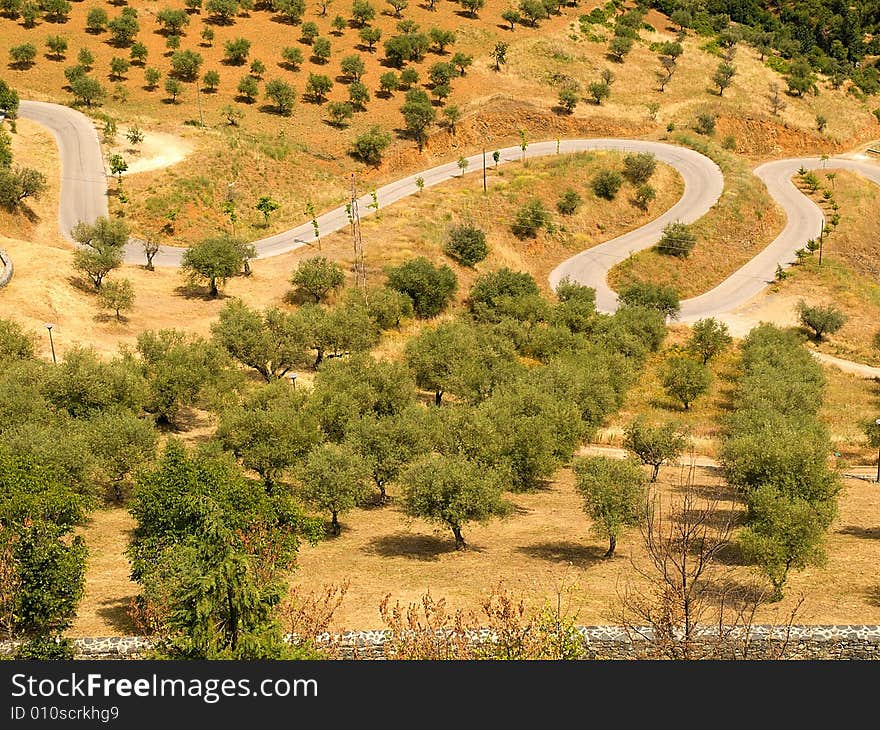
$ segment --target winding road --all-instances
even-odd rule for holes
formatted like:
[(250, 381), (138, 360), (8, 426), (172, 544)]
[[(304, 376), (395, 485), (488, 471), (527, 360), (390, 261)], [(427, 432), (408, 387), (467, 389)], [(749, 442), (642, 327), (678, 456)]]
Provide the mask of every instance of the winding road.
[[(550, 274), (551, 286), (566, 277), (594, 288), (598, 310), (612, 313), (617, 307), (617, 296), (607, 283), (608, 270), (632, 254), (657, 244), (664, 227), (671, 222), (693, 223), (707, 213), (720, 198), (725, 183), (721, 169), (709, 158), (688, 148), (653, 141), (612, 139), (573, 139), (529, 144), (525, 152), (525, 158), (589, 151), (649, 152), (678, 171), (684, 182), (684, 194), (674, 206), (644, 226), (582, 252), (558, 265)], [(787, 266), (795, 261), (794, 252), (820, 233), (824, 218), (820, 209), (797, 189), (792, 180), (798, 169), (842, 168), (859, 173), (880, 186), (880, 164), (844, 156), (823, 160), (817, 157), (779, 160), (760, 165), (755, 172), (787, 215), (785, 228), (771, 244), (710, 291), (682, 302), (680, 321), (691, 322), (704, 317), (725, 315), (747, 301), (774, 280), (777, 264)], [(62, 164), (59, 227), (65, 237), (78, 221), (91, 221), (107, 212), (107, 176), (96, 131), (90, 118), (69, 107), (44, 102), (21, 101), (19, 115), (49, 128), (57, 142)], [(400, 179), (376, 190), (379, 207), (384, 207), (418, 192), (417, 179), (421, 177), (426, 189), (462, 174), (457, 162), (450, 162)], [(316, 240), (311, 221), (294, 228), (254, 242), (258, 258), (266, 258), (295, 250)], [(343, 205), (316, 218), (322, 237), (349, 226), (347, 210)], [(154, 259), (156, 266), (179, 266), (184, 249), (164, 245)], [(140, 242), (131, 240), (127, 246), (125, 259), (132, 264), (145, 261)], [(519, 146), (501, 149), (499, 164), (522, 160), (523, 152)], [(371, 197), (367, 194), (358, 200), (361, 216), (372, 214)], [(482, 155), (469, 156), (467, 170), (482, 169)]]

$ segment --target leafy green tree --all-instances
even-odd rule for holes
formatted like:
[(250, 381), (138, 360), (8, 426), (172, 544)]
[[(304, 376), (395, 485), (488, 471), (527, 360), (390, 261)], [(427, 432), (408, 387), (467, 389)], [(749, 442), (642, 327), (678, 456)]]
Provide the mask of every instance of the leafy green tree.
[(434, 401), (437, 406), (441, 405), (443, 395), (447, 392), (473, 403), (478, 403), (490, 395), (498, 384), (509, 381), (516, 370), (516, 354), (508, 339), (490, 334), (488, 330), (464, 322), (454, 321), (424, 330), (416, 337), (408, 341), (405, 350), (406, 361), (419, 387), (434, 393)]
[(161, 77), (161, 73), (158, 68), (151, 67), (145, 68), (144, 76), (147, 88), (151, 90), (156, 88)]
[(435, 266), (425, 257), (417, 257), (398, 266), (386, 269), (389, 287), (410, 297), (416, 315), (421, 318), (428, 318), (436, 316), (445, 309), (457, 292), (458, 286), (457, 276), (447, 265)]
[(614, 200), (623, 183), (623, 178), (621, 174), (615, 170), (605, 169), (595, 174), (591, 181), (591, 187), (594, 193), (599, 197), (608, 200)]
[(25, 43), (15, 46), (9, 48), (9, 55), (11, 60), (11, 64), (15, 69), (24, 70), (30, 68), (33, 64), (37, 55), (37, 50), (36, 46), (30, 43)]
[(374, 51), (376, 43), (378, 43), (382, 36), (382, 32), (381, 29), (372, 27), (362, 27), (359, 31), (359, 39), (366, 45), (368, 50), (372, 53)]
[(165, 8), (158, 11), (155, 16), (157, 22), (161, 27), (162, 32), (166, 35), (180, 35), (182, 30), (189, 24), (190, 18), (184, 9), (177, 9)]
[(319, 63), (326, 63), (331, 54), (331, 44), (329, 39), (322, 37), (316, 37), (312, 44), (312, 57)]
[(549, 213), (539, 199), (533, 197), (518, 209), (510, 230), (519, 238), (535, 238), (542, 228), (552, 230), (552, 222)]
[(345, 284), (345, 273), (339, 265), (322, 256), (317, 256), (300, 261), (290, 280), (299, 295), (306, 295), (313, 298), (315, 303), (318, 304), (325, 300), (334, 292), (340, 289)]
[(531, 27), (537, 27), (539, 21), (548, 17), (548, 13), (543, 3), (538, 0), (521, 0), (518, 7), (520, 15), (528, 20)]
[(352, 54), (342, 58), (340, 62), (340, 69), (345, 76), (354, 81), (360, 81), (366, 70), (362, 57), (358, 54)]
[(515, 24), (522, 22), (522, 17), (516, 9), (512, 8), (509, 8), (502, 12), (501, 16), (503, 20), (509, 24), (511, 31), (515, 31)]
[(303, 23), (301, 29), (301, 37), (306, 44), (311, 45), (315, 39), (319, 36), (319, 30), (316, 23), (308, 21)]
[(366, 85), (358, 81), (354, 81), (349, 85), (348, 90), (349, 101), (353, 107), (359, 110), (364, 110), (367, 102), (370, 100), (370, 94)]
[(610, 541), (604, 557), (609, 558), (614, 555), (618, 537), (624, 527), (638, 525), (645, 513), (647, 496), (644, 474), (636, 461), (628, 459), (623, 460), (599, 456), (578, 459), (574, 466), (576, 477), (576, 487), (584, 502), (583, 509), (593, 522), (593, 528), (597, 535)]
[(108, 22), (108, 29), (111, 35), (111, 44), (117, 47), (129, 47), (132, 43), (140, 28), (137, 18), (137, 11), (132, 8), (126, 7), (122, 9), (120, 15), (112, 19)]
[(305, 13), (306, 7), (305, 0), (274, 0), (272, 6), (284, 22), (291, 24), (299, 23)]
[(816, 77), (808, 60), (804, 58), (800, 58), (791, 63), (786, 81), (790, 92), (796, 96), (802, 97), (808, 92), (816, 89)]
[(569, 188), (561, 194), (556, 204), (556, 208), (558, 212), (564, 215), (572, 215), (578, 210), (582, 203), (582, 197), (575, 191)]
[(292, 112), (296, 97), (296, 93), (293, 88), (288, 82), (279, 79), (275, 79), (266, 83), (265, 88), (266, 97), (274, 102), (275, 111), (282, 116), (289, 116)]
[(250, 52), (251, 46), (251, 42), (244, 38), (239, 37), (226, 41), (224, 45), (224, 61), (231, 65), (243, 65), (246, 61)]
[(649, 425), (640, 419), (636, 419), (625, 428), (624, 448), (631, 452), (644, 464), (652, 467), (651, 482), (656, 482), (661, 466), (665, 463), (672, 462), (678, 459), (688, 445), (687, 437), (672, 423)]
[(284, 47), (282, 50), (281, 55), (284, 61), (284, 65), (290, 70), (297, 70), (303, 62), (303, 52), (297, 47)]
[(35, 338), (33, 334), (25, 331), (20, 324), (12, 320), (0, 319), (0, 361), (15, 360), (31, 360), (34, 356), (34, 350)]
[(625, 56), (629, 54), (633, 47), (633, 39), (623, 36), (615, 36), (610, 42), (608, 48), (609, 54), (617, 63), (623, 63)]
[[(240, 5), (238, 0), (207, 0), (206, 5), (206, 10), (212, 19), (219, 24), (228, 25), (234, 22), (234, 16), (238, 13)], [(276, 0), (276, 2), (283, 2), (286, 0)], [(298, 1), (303, 2), (303, 0)]]
[(218, 321), (211, 326), (214, 340), (227, 351), (234, 359), (255, 370), (268, 382), (282, 378), (295, 367), (306, 362), (306, 335), (295, 316), (273, 308), (260, 312), (250, 308), (240, 300), (236, 299), (231, 301), (221, 310)]
[(174, 52), (171, 58), (171, 62), (172, 74), (177, 78), (183, 81), (194, 82), (197, 78), (201, 67), (203, 63), (203, 58), (200, 54), (190, 50), (179, 50)]
[(91, 7), (87, 13), (86, 26), (87, 32), (97, 34), (106, 30), (109, 19), (106, 10), (101, 7)]
[(249, 103), (253, 103), (259, 94), (259, 86), (257, 80), (248, 74), (243, 76), (240, 80), (237, 89), (238, 94), (242, 97)]
[(429, 448), (428, 431), (420, 410), (415, 407), (392, 417), (380, 418), (370, 415), (352, 422), (346, 432), (345, 441), (364, 463), (379, 493), (380, 501), (385, 502), (388, 498), (386, 489), (389, 484), (396, 481), (402, 470), (417, 457), (427, 452)]
[(369, 477), (363, 461), (349, 446), (341, 444), (327, 443), (315, 447), (307, 455), (298, 474), (302, 486), (300, 492), (302, 499), (323, 511), (331, 513), (331, 533), (339, 536), (341, 529), (338, 516), (364, 503), (369, 493), (367, 481)]
[(222, 233), (222, 235), (204, 239), (186, 249), (183, 255), (181, 266), (193, 283), (203, 280), (208, 283), (210, 295), (217, 298), (220, 293), (220, 289), (228, 279), (242, 273), (246, 255), (245, 248), (246, 244), (240, 239)]
[(117, 178), (117, 183), (121, 186), (122, 175), (128, 168), (127, 162), (125, 160), (120, 154), (114, 154), (109, 157), (108, 164), (111, 174)]
[(476, 18), (478, 11), (485, 6), (485, 0), (461, 0), (461, 4), (471, 18)]
[(135, 298), (135, 294), (133, 285), (129, 279), (123, 279), (119, 281), (109, 281), (104, 283), (100, 288), (100, 300), (103, 307), (114, 312), (117, 320), (122, 320), (122, 312), (130, 311), (133, 307)]
[(624, 166), (623, 176), (633, 185), (638, 186), (647, 183), (653, 175), (656, 170), (657, 164), (655, 154), (644, 152), (625, 155), (623, 160)]
[(156, 454), (157, 435), (153, 424), (130, 411), (104, 411), (89, 419), (87, 426), (87, 435), (88, 447), (95, 459), (96, 474), (92, 476), (103, 482), (117, 503), (121, 503), (131, 486), (132, 478), (137, 470), (152, 461)]
[(352, 17), (358, 27), (363, 27), (375, 18), (376, 12), (372, 4), (367, 0), (353, 0), (351, 13)]
[(610, 85), (603, 81), (589, 83), (588, 90), (590, 95), (597, 106), (601, 105), (603, 101), (609, 97), (611, 92)]
[(319, 103), (323, 102), (333, 85), (333, 83), (329, 76), (321, 74), (316, 74), (310, 73), (307, 80), (306, 87), (306, 94), (309, 95), (314, 102)]
[(559, 91), (558, 98), (559, 106), (567, 112), (565, 113), (572, 113), (580, 100), (576, 91), (570, 87), (564, 87)]
[(472, 521), (485, 522), (494, 517), (502, 517), (510, 513), (510, 506), (502, 497), (501, 484), (497, 474), (461, 457), (453, 456), (426, 456), (412, 464), (400, 477), (404, 492), (404, 508), (407, 514), (447, 526), (454, 534), (456, 550), (467, 548), (462, 533), (463, 526)]
[(727, 325), (713, 318), (699, 320), (692, 325), (692, 333), (688, 343), (688, 351), (698, 357), (704, 365), (726, 350), (732, 342)]
[(642, 307), (655, 310), (667, 317), (676, 318), (680, 309), (680, 301), (677, 291), (672, 287), (654, 284), (647, 282), (636, 282), (621, 289), (618, 295), (619, 304), (623, 307)]
[(835, 306), (808, 305), (802, 299), (797, 306), (799, 320), (803, 326), (811, 330), (815, 339), (821, 341), (826, 334), (833, 334), (839, 331), (847, 321), (847, 317)]
[(183, 87), (180, 81), (172, 76), (167, 76), (164, 85), (164, 89), (172, 103), (176, 104), (183, 91)]
[(764, 487), (757, 490), (749, 499), (751, 517), (748, 525), (740, 537), (740, 544), (745, 558), (758, 566), (768, 576), (773, 588), (772, 601), (782, 600), (784, 587), (791, 570), (824, 563), (825, 555), (822, 545), (826, 524), (817, 513), (813, 505), (802, 499), (790, 499), (782, 497), (771, 488)]
[(339, 128), (346, 126), (353, 116), (354, 112), (352, 105), (348, 102), (330, 102), (327, 107), (327, 112), (330, 119), (330, 123)]
[(44, 13), (46, 20), (50, 22), (61, 23), (66, 22), (71, 11), (72, 7), (71, 3), (66, 0), (43, 0), (39, 7)]
[(446, 241), (444, 245), (444, 252), (459, 263), (465, 266), (472, 267), (486, 258), (489, 252), (485, 232), (472, 223), (451, 225), (446, 233)]
[(687, 357), (675, 356), (668, 359), (665, 363), (661, 378), (662, 384), (667, 395), (681, 402), (685, 410), (689, 409), (691, 404), (699, 397), (707, 393), (711, 384), (711, 373), (705, 365)]
[(68, 43), (66, 39), (61, 36), (48, 36), (45, 42), (48, 50), (54, 59), (58, 60), (62, 60), (68, 48)]
[(309, 451), (321, 441), (322, 436), (317, 419), (305, 406), (306, 396), (281, 381), (254, 391), (240, 406), (224, 410), (220, 417), (216, 437), (223, 447), (236, 455), (244, 467), (259, 474), (268, 493), (272, 493), (277, 489), (287, 472), (294, 468)]
[(148, 57), (149, 53), (147, 46), (141, 42), (134, 42), (130, 49), (130, 59), (132, 64), (137, 64), (143, 66)]
[(145, 411), (155, 415), (159, 422), (174, 425), (182, 409), (196, 404), (209, 386), (223, 375), (228, 362), (225, 352), (217, 346), (200, 338), (187, 339), (183, 333), (172, 330), (148, 331), (138, 335), (137, 348), (141, 373), (146, 382)]
[(71, 236), (80, 246), (74, 253), (74, 267), (87, 275), (96, 289), (100, 289), (105, 276), (122, 264), (123, 250), (128, 238), (128, 227), (124, 220), (110, 219), (102, 216), (96, 219), (95, 223), (90, 225), (80, 221), (71, 231)]
[(712, 77), (713, 84), (718, 87), (719, 92), (719, 96), (723, 96), (724, 90), (730, 86), (737, 70), (734, 66), (722, 61), (718, 66)]
[(106, 91), (98, 80), (84, 74), (77, 77), (69, 83), (71, 92), (78, 103), (84, 104), (88, 107), (101, 102), (106, 96)]
[(436, 112), (426, 93), (420, 89), (411, 89), (406, 94), (401, 110), (407, 130), (417, 141), (420, 152), (423, 148), (426, 130), (436, 121)]
[(686, 258), (691, 252), (697, 244), (697, 237), (689, 225), (679, 222), (675, 222), (667, 225), (663, 230), (661, 237), (656, 246), (657, 250), (664, 255), (675, 256), (681, 258)]
[(352, 148), (352, 154), (357, 158), (366, 163), (377, 167), (381, 162), (383, 153), (390, 143), (391, 137), (377, 126), (373, 126), (355, 139)]
[(202, 78), (202, 84), (205, 92), (212, 93), (220, 86), (220, 74), (215, 70), (211, 69), (211, 70), (206, 71)]

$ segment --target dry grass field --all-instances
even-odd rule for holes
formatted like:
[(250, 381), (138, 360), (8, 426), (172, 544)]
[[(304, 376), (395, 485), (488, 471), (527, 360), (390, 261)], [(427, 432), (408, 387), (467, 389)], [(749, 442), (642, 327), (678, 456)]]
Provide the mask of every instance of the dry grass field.
[[(346, 598), (334, 618), (335, 629), (362, 629), (382, 627), (378, 606), (386, 594), (406, 605), (429, 591), (434, 598), (446, 598), (450, 607), (479, 612), (480, 601), (500, 582), (534, 611), (563, 592), (573, 615), (584, 624), (614, 623), (618, 617), (619, 593), (629, 581), (639, 580), (632, 563), (643, 564), (645, 555), (638, 530), (628, 530), (620, 539), (615, 558), (602, 559), (607, 546), (593, 535), (573, 486), (572, 471), (563, 468), (541, 491), (510, 496), (516, 508), (510, 517), (483, 525), (468, 525), (463, 532), (471, 548), (456, 552), (451, 534), (405, 516), (393, 503), (385, 507), (357, 510), (342, 517), (342, 535), (301, 549), (298, 568), (290, 580), (299, 593), (320, 593), (323, 587), (350, 582)], [(874, 567), (880, 558), (880, 506), (876, 498), (876, 485), (848, 478), (840, 502), (840, 514), (828, 534), (826, 545), (828, 560), (824, 566), (793, 573), (783, 602), (766, 606), (756, 619), (770, 622), (787, 614), (802, 595), (805, 601), (796, 618), (803, 623), (880, 623), (880, 587)], [(114, 635), (135, 630), (123, 609), (137, 593), (137, 586), (128, 580), (128, 564), (121, 553), (133, 521), (122, 508), (95, 511), (83, 531), (90, 549), (86, 594), (70, 635)], [(695, 467), (695, 484), (700, 500), (715, 494), (721, 510), (732, 510), (736, 520), (742, 516), (742, 507), (730, 498), (715, 467)], [(656, 492), (661, 500), (675, 499), (680, 492), (686, 469), (679, 467), (664, 467)], [(733, 549), (728, 556), (730, 579), (746, 583), (754, 577), (751, 569), (738, 564)]]

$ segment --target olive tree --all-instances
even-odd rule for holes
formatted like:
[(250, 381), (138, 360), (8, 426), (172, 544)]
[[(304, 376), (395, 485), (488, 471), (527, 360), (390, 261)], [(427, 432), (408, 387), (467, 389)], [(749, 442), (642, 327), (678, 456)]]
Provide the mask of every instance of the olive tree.
[(817, 305), (809, 305), (801, 299), (797, 306), (799, 320), (803, 326), (811, 330), (816, 340), (822, 340), (825, 334), (833, 334), (839, 331), (847, 321), (847, 317), (839, 309), (832, 305), (825, 306)]
[(317, 256), (300, 261), (289, 282), (296, 288), (297, 294), (311, 296), (316, 304), (326, 300), (331, 293), (341, 288), (345, 282), (345, 275), (343, 270), (337, 263), (333, 262), (322, 256)]
[(726, 350), (733, 341), (726, 324), (714, 318), (700, 319), (692, 325), (692, 332), (687, 346), (690, 353), (700, 358), (701, 362), (705, 365), (711, 360)]
[(185, 250), (181, 264), (182, 269), (187, 272), (191, 282), (203, 281), (207, 282), (211, 297), (219, 297), (220, 289), (228, 279), (242, 273), (247, 255), (247, 244), (241, 239), (224, 234), (197, 242)]
[(625, 449), (633, 453), (643, 464), (653, 467), (650, 482), (656, 482), (661, 466), (665, 463), (674, 461), (679, 457), (686, 447), (688, 442), (686, 436), (676, 428), (675, 424), (671, 423), (660, 424), (652, 426), (647, 424), (642, 419), (637, 419), (626, 427), (623, 445)]
[(674, 356), (665, 361), (661, 376), (661, 381), (667, 395), (681, 402), (685, 410), (689, 410), (691, 404), (699, 397), (708, 392), (712, 378), (709, 369), (701, 363), (688, 357)]
[(96, 219), (94, 224), (78, 223), (71, 231), (71, 237), (80, 245), (74, 253), (73, 266), (87, 275), (96, 289), (100, 289), (104, 278), (112, 271), (122, 265), (124, 247), (128, 239), (128, 226), (123, 220), (102, 217)]
[(301, 485), (300, 494), (306, 502), (331, 515), (331, 533), (337, 536), (342, 531), (338, 516), (353, 509), (364, 502), (369, 495), (368, 474), (362, 459), (347, 445), (326, 443), (313, 448), (305, 458), (298, 474)]
[(593, 522), (593, 528), (597, 535), (609, 540), (609, 546), (603, 557), (609, 558), (614, 555), (618, 538), (624, 526), (638, 525), (645, 513), (647, 494), (645, 477), (638, 463), (631, 459), (619, 459), (597, 456), (578, 459), (574, 465), (576, 488), (583, 500), (583, 509)]
[(502, 497), (501, 483), (496, 473), (460, 456), (433, 456), (424, 457), (415, 462), (401, 475), (400, 480), (404, 493), (404, 509), (409, 515), (444, 525), (453, 532), (456, 550), (466, 549), (466, 543), (462, 534), (462, 527), (470, 521), (486, 522), (493, 517), (503, 517), (510, 512), (511, 507)]

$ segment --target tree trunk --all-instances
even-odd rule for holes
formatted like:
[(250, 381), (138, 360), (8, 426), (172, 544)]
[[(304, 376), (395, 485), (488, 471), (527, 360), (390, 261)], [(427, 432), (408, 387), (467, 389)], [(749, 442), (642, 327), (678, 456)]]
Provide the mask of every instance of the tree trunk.
[(435, 406), (440, 406), (441, 404), (442, 399), (443, 391), (438, 389), (435, 393)]
[(462, 550), (466, 548), (466, 544), (464, 539), (462, 535), (460, 526), (452, 526), (452, 530), (455, 537), (455, 542), (456, 550)]
[(658, 477), (661, 464), (654, 464), (652, 474), (651, 480), (650, 478), (651, 483), (655, 483)]
[(617, 540), (615, 535), (611, 535), (609, 538), (609, 548), (605, 553), (603, 557), (605, 558), (609, 558), (613, 556), (616, 548), (616, 544)]
[(337, 536), (341, 533), (341, 528), (340, 524), (338, 520), (338, 512), (334, 510), (335, 511), (331, 511), (331, 526), (332, 534)]
[(210, 293), (211, 296), (216, 298), (219, 294), (219, 290), (217, 286), (216, 279), (212, 276), (209, 281)]

